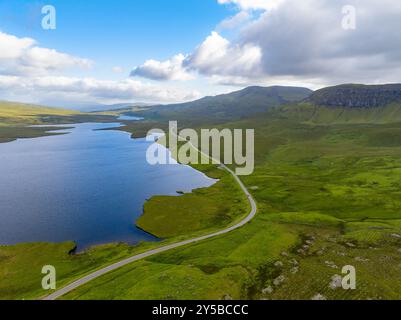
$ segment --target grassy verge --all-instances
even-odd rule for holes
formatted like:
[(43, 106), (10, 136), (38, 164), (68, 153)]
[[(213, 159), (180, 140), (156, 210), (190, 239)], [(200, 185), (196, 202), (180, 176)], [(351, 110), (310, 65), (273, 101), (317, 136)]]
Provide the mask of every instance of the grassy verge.
[[(139, 225), (146, 230), (167, 239), (160, 243), (142, 243), (136, 246), (130, 246), (122, 244), (116, 244), (94, 247), (78, 255), (69, 254), (74, 247), (74, 243), (52, 244), (42, 243), (26, 244), (11, 246), (0, 246), (0, 273), (6, 281), (2, 282), (0, 286), (0, 299), (34, 299), (49, 294), (41, 289), (41, 268), (45, 265), (52, 265), (56, 267), (58, 284), (59, 288), (89, 273), (130, 256), (161, 246), (222, 229), (233, 223), (248, 213), (248, 201), (231, 175), (214, 165), (198, 166), (205, 174), (220, 181), (210, 188), (199, 189), (190, 194), (186, 194), (180, 197), (154, 197), (146, 204), (152, 209), (146, 211), (146, 216)], [(172, 208), (167, 213), (166, 208)], [(176, 221), (172, 225), (171, 221)]]
[(284, 232), (284, 228), (279, 225), (256, 220), (238, 231), (213, 239), (165, 253), (128, 266), (107, 275), (67, 295), (64, 299), (215, 299), (248, 298), (250, 289), (255, 285), (259, 272), (260, 266), (271, 266), (284, 249), (295, 244), (298, 236), (290, 232)]
[(124, 245), (113, 244), (105, 246), (101, 246), (91, 249), (84, 253), (75, 255), (70, 254), (75, 247), (74, 243), (51, 244), (47, 243), (35, 243), (31, 244), (23, 244), (12, 246), (0, 246), (0, 300), (9, 299), (33, 299), (47, 294), (41, 287), (41, 281), (43, 276), (41, 273), (42, 267), (46, 265), (52, 265), (56, 267), (57, 272), (58, 286), (62, 286), (66, 284), (77, 277), (84, 275), (85, 273), (98, 267), (123, 258), (131, 254), (140, 248), (135, 248)]

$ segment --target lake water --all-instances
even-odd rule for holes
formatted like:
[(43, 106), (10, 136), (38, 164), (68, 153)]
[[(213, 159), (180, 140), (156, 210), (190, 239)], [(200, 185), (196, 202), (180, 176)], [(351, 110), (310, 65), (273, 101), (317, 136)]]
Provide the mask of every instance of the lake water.
[(144, 119), (144, 118), (132, 116), (124, 115), (120, 115), (118, 118), (118, 120), (124, 121), (122, 120), (129, 121), (139, 121)]
[(177, 191), (189, 192), (197, 188), (210, 186), (216, 182), (188, 166), (178, 165), (170, 165), (150, 166), (146, 160), (146, 151), (150, 143), (143, 139), (132, 140), (130, 134), (120, 131), (96, 130), (116, 127), (120, 124), (95, 124), (75, 124), (73, 129), (61, 129), (69, 134), (31, 139), (26, 139), (0, 144), (0, 244), (13, 244), (25, 242), (52, 242), (75, 241), (80, 249), (93, 245), (114, 242), (125, 242), (133, 244), (142, 241), (157, 241), (157, 239), (135, 227), (135, 222), (142, 213), (145, 201), (155, 195), (173, 195), (178, 196)]

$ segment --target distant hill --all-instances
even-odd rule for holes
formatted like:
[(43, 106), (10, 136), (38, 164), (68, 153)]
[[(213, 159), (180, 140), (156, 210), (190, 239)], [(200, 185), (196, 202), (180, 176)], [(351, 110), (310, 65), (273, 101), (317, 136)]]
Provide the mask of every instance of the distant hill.
[(379, 124), (401, 122), (401, 104), (392, 104), (382, 107), (368, 108), (344, 107), (322, 106), (316, 105), (309, 103), (299, 103), (299, 104), (283, 106), (266, 115), (267, 117), (284, 118), (299, 122), (303, 122), (319, 124), (349, 124), (353, 123), (358, 124), (363, 124), (374, 123)]
[(6, 122), (12, 120), (15, 122), (26, 122), (28, 123), (33, 121), (39, 117), (44, 115), (53, 116), (70, 116), (78, 114), (78, 112), (69, 110), (54, 108), (47, 107), (29, 104), (18, 103), (16, 102), (0, 101), (0, 122)]
[(374, 85), (346, 84), (337, 86), (325, 88), (314, 92), (306, 101), (319, 106), (336, 107), (361, 108), (373, 108), (384, 107), (394, 103), (401, 103), (401, 84)]
[(115, 116), (100, 115), (88, 113), (84, 113), (74, 110), (69, 110), (36, 105), (4, 101), (0, 101), (0, 127), (5, 126), (21, 126), (34, 125), (57, 124), (79, 123), (86, 122), (109, 122), (115, 120)]
[(140, 115), (146, 118), (161, 120), (162, 119), (178, 120), (183, 119), (187, 120), (189, 119), (194, 122), (201, 122), (205, 121), (215, 123), (236, 120), (257, 115), (257, 114), (264, 113), (272, 108), (282, 105), (299, 101), (307, 98), (313, 91), (306, 88), (294, 87), (282, 87), (278, 86), (272, 87), (259, 87), (255, 86), (246, 88), (242, 90), (212, 97), (206, 97), (192, 102), (152, 107), (145, 111), (139, 112)]
[(145, 107), (151, 106), (151, 104), (143, 103), (121, 103), (119, 104), (113, 104), (109, 105), (105, 104), (98, 104), (86, 105), (74, 106), (74, 109), (78, 110), (82, 112), (95, 112), (114, 111), (119, 111), (123, 110), (132, 109), (136, 107), (140, 108)]
[(99, 112), (106, 111), (118, 111), (122, 110), (131, 109), (131, 110), (136, 108), (138, 109), (145, 108), (152, 106), (152, 104), (146, 103), (120, 103), (122, 104), (104, 105), (99, 106), (101, 107), (93, 108), (92, 110), (88, 110), (85, 112), (92, 112), (101, 111)]

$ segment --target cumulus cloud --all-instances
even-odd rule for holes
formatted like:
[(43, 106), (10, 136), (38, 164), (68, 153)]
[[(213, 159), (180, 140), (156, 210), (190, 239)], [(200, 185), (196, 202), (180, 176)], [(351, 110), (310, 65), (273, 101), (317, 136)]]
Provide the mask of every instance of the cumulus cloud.
[[(92, 61), (56, 51), (52, 49), (39, 47), (34, 39), (28, 38), (19, 38), (0, 31), (0, 94), (2, 99), (33, 102), (50, 101), (78, 102), (99, 103), (111, 103), (141, 101), (156, 103), (162, 102), (167, 103), (195, 100), (201, 96), (197, 91), (174, 88), (167, 85), (161, 86), (128, 78), (118, 81), (100, 80), (88, 77), (84, 78), (62, 76), (54, 72), (74, 67), (85, 68), (91, 67)], [(172, 66), (160, 64), (176, 73), (175, 77), (181, 76), (173, 65), (181, 65), (184, 57), (178, 56), (171, 61)], [(124, 72), (122, 68), (117, 66), (111, 70), (118, 73)]]
[(285, 1), (286, 0), (218, 0), (218, 3), (223, 4), (233, 4), (237, 6), (242, 10), (268, 10), (277, 8), (281, 3)]
[(0, 74), (11, 75), (38, 75), (73, 67), (84, 68), (89, 68), (92, 66), (93, 62), (89, 60), (61, 53), (53, 49), (38, 47), (36, 41), (30, 38), (20, 38), (1, 32), (0, 33)]
[[(0, 32), (0, 76), (0, 90), (3, 94), (9, 92), (21, 94), (70, 96), (76, 98), (115, 101), (135, 100), (169, 102), (192, 100), (198, 97), (200, 93), (170, 87), (169, 80), (190, 80), (199, 75), (205, 77), (213, 84), (246, 86), (251, 84), (268, 85), (278, 84), (301, 85), (317, 88), (326, 85), (351, 82), (370, 83), (401, 82), (401, 2), (393, 0), (254, 0), (217, 0), (219, 4), (235, 6), (237, 14), (223, 21), (218, 27), (222, 32), (228, 29), (236, 34), (229, 39), (214, 31), (190, 53), (177, 55), (164, 61), (149, 60), (132, 70), (131, 76), (167, 81), (160, 85), (153, 82), (145, 83), (134, 78), (117, 81), (104, 81), (88, 78), (76, 78), (56, 77), (52, 72), (72, 67), (88, 68), (92, 61), (49, 49), (39, 47), (33, 39), (16, 37)], [(347, 5), (356, 7), (356, 30), (346, 30), (341, 26), (344, 15), (342, 8)]]
[(244, 45), (236, 44), (232, 44), (226, 39), (214, 31), (188, 56), (178, 55), (164, 62), (149, 60), (132, 71), (131, 76), (139, 76), (156, 80), (186, 80), (194, 78), (191, 73), (197, 72), (207, 76), (220, 75), (241, 76), (252, 75), (258, 72), (258, 68), (262, 58), (262, 53), (260, 48), (250, 43), (245, 43)]
[[(377, 83), (401, 81), (401, 32), (401, 2), (392, 0), (334, 0), (217, 0), (221, 5), (235, 5), (239, 14), (222, 22), (219, 27), (236, 28), (241, 27), (236, 37), (230, 42), (215, 31), (179, 64), (179, 70), (196, 72), (207, 77), (214, 83), (231, 85), (268, 84), (281, 83), (288, 78), (288, 84), (304, 84), (316, 88), (326, 85), (349, 82)], [(356, 30), (347, 30), (342, 27), (344, 16), (343, 7), (352, 5), (356, 10)], [(250, 14), (251, 20), (241, 24), (252, 10), (260, 10), (260, 14)], [(162, 68), (157, 63), (153, 63), (154, 68), (164, 70), (164, 78), (168, 78), (166, 68)]]
[(9, 96), (24, 97), (29, 97), (29, 99), (44, 100), (42, 99), (73, 101), (83, 102), (87, 101), (103, 103), (112, 103), (137, 101), (152, 102), (164, 102), (168, 103), (192, 100), (199, 98), (200, 94), (196, 91), (181, 90), (164, 86), (163, 87), (138, 81), (131, 79), (126, 79), (119, 81), (114, 81), (100, 80), (92, 78), (77, 78), (57, 76), (22, 77), (18, 76), (0, 76), (0, 92)]
[(143, 65), (137, 67), (131, 72), (131, 76), (138, 76), (155, 80), (190, 80), (194, 78), (183, 66), (183, 63), (186, 57), (182, 54), (178, 54), (170, 59), (162, 62), (155, 60), (150, 60), (146, 61)]
[(212, 76), (213, 75), (219, 75), (244, 76), (253, 74), (258, 72), (258, 68), (262, 58), (262, 53), (260, 48), (250, 43), (246, 43), (242, 45), (238, 44), (233, 44), (221, 36), (217, 32), (214, 32), (186, 59), (185, 64), (188, 68), (194, 69), (203, 74)]
[[(262, 55), (261, 68), (265, 76), (270, 78), (285, 76), (314, 81), (321, 84), (328, 84), (342, 82), (385, 82), (400, 81), (401, 63), (401, 33), (394, 31), (401, 29), (401, 5), (399, 1), (386, 0), (382, 1), (370, 0), (307, 0), (303, 1), (291, 0), (284, 0), (273, 10), (267, 11), (256, 21), (250, 26), (243, 30), (238, 41), (242, 43), (254, 43), (262, 49)], [(357, 28), (353, 30), (346, 30), (342, 28), (342, 21), (344, 17), (342, 8), (347, 5), (353, 5), (356, 10)]]
[(233, 29), (241, 26), (245, 23), (251, 19), (251, 14), (247, 11), (240, 11), (235, 15), (224, 20), (218, 25), (217, 29), (221, 30), (228, 29)]

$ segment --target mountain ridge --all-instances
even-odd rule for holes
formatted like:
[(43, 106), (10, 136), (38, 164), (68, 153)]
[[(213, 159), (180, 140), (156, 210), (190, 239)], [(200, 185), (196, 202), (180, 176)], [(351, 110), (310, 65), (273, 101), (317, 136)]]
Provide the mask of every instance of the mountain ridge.
[(299, 87), (274, 86), (269, 87), (251, 86), (244, 89), (225, 94), (214, 96), (207, 96), (195, 101), (177, 104), (161, 105), (151, 107), (145, 111), (138, 112), (134, 113), (146, 118), (157, 119), (172, 119), (179, 120), (185, 118), (199, 119), (208, 120), (214, 123), (236, 120), (240, 120), (242, 118), (264, 113), (273, 108), (286, 104), (294, 103), (303, 100), (309, 96), (313, 91), (307, 88)]
[(316, 91), (309, 96), (305, 101), (321, 106), (334, 107), (363, 108), (375, 108), (384, 107), (394, 103), (401, 103), (401, 84), (368, 85), (358, 84), (343, 84), (337, 86), (327, 87)]

